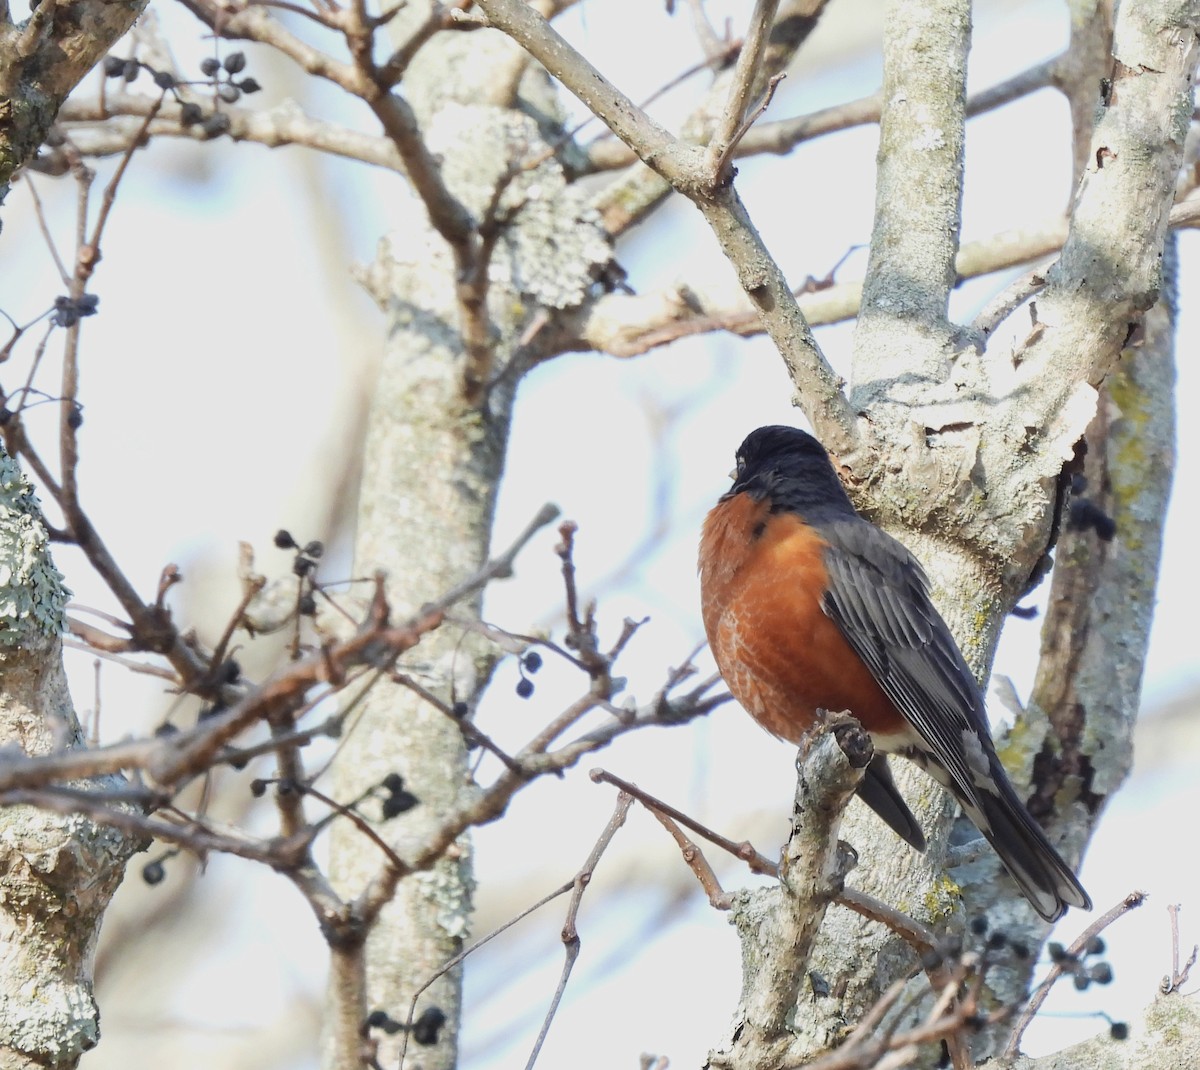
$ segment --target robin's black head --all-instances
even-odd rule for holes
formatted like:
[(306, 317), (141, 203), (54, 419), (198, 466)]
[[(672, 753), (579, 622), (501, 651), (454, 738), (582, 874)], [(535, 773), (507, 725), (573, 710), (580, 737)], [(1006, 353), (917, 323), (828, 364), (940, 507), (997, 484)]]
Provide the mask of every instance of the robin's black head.
[(807, 514), (817, 510), (854, 514), (854, 509), (832, 466), (828, 453), (818, 440), (802, 430), (779, 425), (758, 428), (747, 436), (736, 453), (737, 466), (733, 485), (728, 494), (747, 493), (756, 499), (770, 498), (773, 512), (790, 511)]

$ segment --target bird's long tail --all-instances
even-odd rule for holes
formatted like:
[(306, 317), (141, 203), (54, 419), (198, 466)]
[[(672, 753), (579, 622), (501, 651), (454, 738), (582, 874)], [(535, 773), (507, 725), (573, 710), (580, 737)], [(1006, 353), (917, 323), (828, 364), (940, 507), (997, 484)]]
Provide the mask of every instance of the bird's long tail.
[(1071, 869), (1048, 840), (1016, 794), (1006, 776), (995, 771), (991, 781), (996, 790), (977, 789), (968, 800), (955, 790), (964, 809), (991, 845), (1031, 905), (1047, 921), (1056, 921), (1069, 906), (1091, 910), (1092, 902)]
[(920, 825), (895, 784), (886, 756), (878, 751), (868, 765), (858, 791), (859, 798), (869, 807), (898, 835), (918, 851), (923, 852), (926, 848), (926, 839)]

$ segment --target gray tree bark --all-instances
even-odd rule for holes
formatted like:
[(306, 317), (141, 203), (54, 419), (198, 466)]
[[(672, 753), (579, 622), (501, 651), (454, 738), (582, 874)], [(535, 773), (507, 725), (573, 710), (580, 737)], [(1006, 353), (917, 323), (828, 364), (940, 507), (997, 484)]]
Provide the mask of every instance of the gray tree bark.
[[(128, 857), (143, 846), (138, 840), (78, 815), (60, 815), (29, 806), (0, 807), (0, 965), (0, 1066), (70, 1068), (99, 1041), (99, 1014), (92, 991), (92, 960), (103, 914), (120, 880)], [(35, 756), (84, 744), (63, 672), (61, 638), (68, 593), (52, 561), (40, 508), (26, 477), (0, 448), (0, 747)]]

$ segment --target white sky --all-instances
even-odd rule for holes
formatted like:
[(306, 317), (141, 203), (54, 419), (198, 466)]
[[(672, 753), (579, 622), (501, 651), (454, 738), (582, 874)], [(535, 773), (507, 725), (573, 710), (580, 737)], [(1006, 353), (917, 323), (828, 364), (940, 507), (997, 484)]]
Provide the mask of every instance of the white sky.
[[(323, 262), (309, 191), (317, 188), (348, 260), (369, 260), (377, 235), (405, 218), (397, 179), (333, 161), (306, 171), (299, 151), (166, 146), (137, 157), (116, 208), (95, 285), (101, 313), (84, 327), (84, 490), (94, 521), (140, 588), (149, 593), (164, 562), (178, 561), (191, 583), (225, 608), (208, 609), (214, 629), (233, 606), (236, 541), (254, 542), (263, 568), (288, 568), (269, 540), (280, 525), (306, 538), (321, 525), (354, 417), (347, 403), (370, 380), (361, 346), (375, 346), (382, 319), (336, 263)], [(644, 699), (701, 638), (693, 553), (701, 516), (726, 485), (734, 447), (752, 426), (796, 419), (783, 366), (765, 340), (688, 340), (636, 362), (575, 355), (538, 370), (523, 383), (495, 531), (502, 546), (547, 499), (580, 523), (577, 560), (582, 583), (602, 594), (601, 620), (614, 637), (624, 616), (652, 618), (624, 660), (631, 691)], [(675, 1067), (695, 1066), (724, 1030), (739, 984), (736, 940), (723, 919), (708, 908), (658, 825), (636, 810), (601, 869), (581, 915), (583, 954), (540, 1065), (631, 1066), (642, 1050), (669, 1054)], [(781, 840), (790, 798), (792, 755), (730, 705), (706, 723), (629, 738), (565, 781), (537, 785), (516, 801), (506, 821), (477, 835), (482, 908), (496, 922), (573, 874), (611, 811), (612, 793), (587, 782), (585, 768), (599, 763), (740, 836), (741, 821), (768, 851)], [(203, 1033), (205, 1059), (251, 1042), (254, 1029), (320, 997), (325, 954), (307, 912), (284, 883), (241, 862), (216, 860), (192, 904), (202, 930), (221, 923), (220, 953), (176, 959), (143, 1005), (105, 1005), (105, 1041), (85, 1066), (136, 1065), (146, 1043), (181, 1067)], [(1181, 749), (1137, 779), (1110, 807), (1081, 874), (1101, 910), (1137, 885), (1153, 893), (1152, 903), (1110, 932), (1116, 983), (1084, 997), (1061, 992), (1059, 1010), (1103, 1009), (1118, 1019), (1149, 1000), (1169, 961), (1165, 904), (1196, 905), (1192, 861), (1147, 830), (1199, 804), (1195, 749)], [(869, 237), (876, 129), (866, 127), (739, 167), (742, 196), (793, 281), (825, 274), (849, 246)], [(1068, 197), (1067, 110), (1047, 92), (969, 125), (965, 239), (1057, 213)], [(468, 972), (466, 1067), (522, 1066), (562, 963), (556, 941), (564, 905), (554, 904)], [(1186, 561), (1195, 522), (1191, 497), (1200, 445), (1184, 419), (1146, 687), (1147, 706), (1200, 684), (1194, 649), (1195, 568)], [(564, 25), (602, 69), (638, 99), (695, 59), (683, 15), (669, 21), (659, 5), (636, 4), (639, 35), (628, 35), (630, 3), (585, 4)], [(639, 291), (682, 280), (727, 292), (733, 281), (699, 215), (676, 203), (623, 244), (619, 257)], [(971, 85), (984, 87), (1054, 53), (1066, 39), (1065, 15), (1056, 4), (989, 4), (977, 14)], [(60, 290), (19, 185), (8, 199), (0, 245), (0, 307), (21, 322), (40, 312)], [(881, 72), (866, 25), (860, 60), (828, 67), (818, 40), (776, 98), (770, 117), (799, 113), (876, 90)], [(488, 617), (519, 632), (552, 620), (561, 602), (550, 533), (528, 548), (514, 579), (490, 592)], [(487, 731), (514, 743), (576, 692), (578, 681), (547, 666), (529, 703), (512, 696), (513, 667), (501, 671), (485, 716)], [(154, 723), (163, 704), (153, 684), (105, 669), (103, 734), (110, 739)], [(1192, 232), (1183, 233), (1178, 410), (1195, 411), (1195, 323), (1187, 305), (1198, 252)], [(995, 667), (1028, 693), (1040, 622), (1009, 621)], [(1102, 1027), (1098, 1020), (1043, 1019), (1028, 1034), (1030, 1047), (1054, 1047)], [(195, 64), (208, 47), (177, 8), (161, 12), (180, 55)], [(70, 233), (73, 192), (66, 182), (38, 182), (63, 243)], [(57, 555), (82, 603), (111, 604), (75, 555)], [(877, 4), (837, 3), (819, 35), (833, 36), (840, 22), (879, 22)], [(271, 99), (290, 83), (278, 68), (252, 55), (251, 68)], [(823, 328), (817, 338), (835, 364), (846, 360), (849, 328)], [(93, 706), (91, 660), (75, 659), (78, 706)], [(963, 286), (954, 311), (967, 316), (998, 282)], [(365, 115), (322, 93), (320, 107), (370, 129)], [(710, 8), (741, 26), (746, 4), (729, 0)], [(655, 447), (654, 421), (678, 409), (661, 449)], [(664, 532), (629, 568), (661, 513)], [(687, 92), (665, 102), (658, 113), (673, 121)], [(594, 910), (607, 882), (619, 886), (619, 899)], [(1074, 912), (1061, 926), (1068, 939), (1086, 923)], [(50, 439), (51, 407), (31, 422)], [(864, 266), (859, 253), (840, 272), (850, 279)], [(1197, 936), (1184, 913), (1185, 943)]]

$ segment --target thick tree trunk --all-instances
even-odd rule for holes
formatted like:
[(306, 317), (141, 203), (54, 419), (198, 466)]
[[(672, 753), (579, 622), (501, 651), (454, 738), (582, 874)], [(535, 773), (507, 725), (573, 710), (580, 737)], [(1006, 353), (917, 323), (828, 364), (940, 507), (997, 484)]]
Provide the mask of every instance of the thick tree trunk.
[[(28, 806), (0, 807), (0, 1066), (70, 1068), (99, 1041), (99, 1016), (92, 992), (92, 961), (101, 918), (121, 878), (127, 858), (143, 845), (135, 839), (76, 815), (65, 816)], [(0, 744), (33, 756), (82, 745), (82, 736), (66, 685), (60, 639), (68, 593), (48, 554), (48, 541), (38, 504), (26, 479), (11, 459), (0, 448)]]
[[(447, 187), (479, 224), (498, 208), (506, 218), (487, 267), (490, 352), (482, 370), (463, 341), (457, 297), (461, 280), (447, 245), (430, 230), (405, 232), (385, 241), (363, 280), (387, 316), (387, 341), (367, 431), (356, 544), (356, 572), (386, 571), (393, 612), (399, 619), (475, 572), (486, 560), (517, 381), (530, 359), (521, 343), (551, 313), (582, 302), (609, 253), (607, 241), (566, 179), (542, 132), (558, 112), (546, 77), (507, 39), (491, 30), (438, 36), (421, 50), (403, 82)], [(368, 697), (337, 758), (338, 797), (353, 798), (391, 772), (399, 772), (421, 803), (384, 827), (401, 856), (439, 822), (469, 786), (463, 739), (455, 723), (402, 687), (383, 683)], [(465, 838), (431, 870), (404, 881), (368, 938), (366, 995), (360, 1013), (379, 1008), (404, 1021), (414, 992), (459, 951), (470, 927), (472, 886), (469, 841)], [(422, 643), (404, 667), (446, 702), (474, 703), (491, 666), (491, 654), (475, 639), (447, 625)], [(431, 1070), (455, 1066), (461, 977), (458, 969), (447, 972), (422, 995), (415, 1014), (434, 1007), (447, 1017), (436, 1045), (420, 1048), (420, 1065)], [(378, 849), (346, 823), (333, 832), (333, 875), (342, 893), (355, 894), (379, 867)], [(414, 4), (395, 23), (399, 39), (422, 17), (427, 4)], [(346, 1019), (345, 993), (332, 992), (336, 1013)], [(396, 1053), (385, 1049), (379, 1060), (388, 1066)]]

